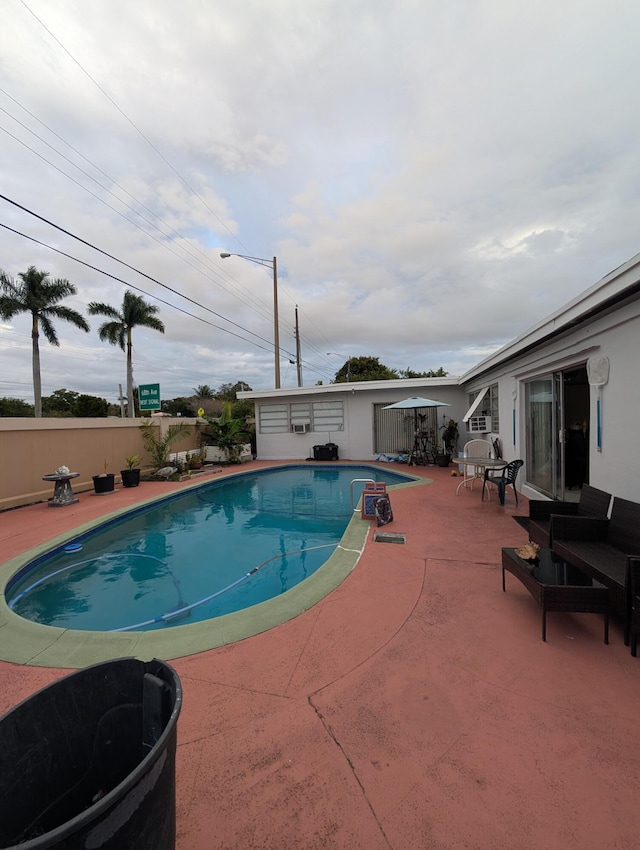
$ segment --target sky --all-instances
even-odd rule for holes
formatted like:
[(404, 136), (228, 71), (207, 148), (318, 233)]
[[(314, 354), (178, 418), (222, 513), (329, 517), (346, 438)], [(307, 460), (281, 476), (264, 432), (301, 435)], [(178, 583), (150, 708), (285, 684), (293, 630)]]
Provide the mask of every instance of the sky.
[[(31, 265), (72, 282), (78, 293), (63, 302), (88, 317), (89, 334), (58, 320), (59, 349), (40, 339), (43, 395), (62, 388), (115, 400), (126, 383), (125, 354), (97, 337), (101, 318), (87, 316), (87, 303), (98, 300), (118, 308), (128, 287), (156, 306), (167, 330), (133, 329), (135, 383), (160, 383), (162, 398), (192, 395), (195, 387), (244, 381), (255, 390), (274, 388), (274, 311), (272, 257), (277, 256), (281, 386), (297, 387), (295, 307), (298, 313), (303, 384), (329, 383), (348, 357), (375, 356), (389, 368), (423, 371), (441, 368), (456, 376), (565, 304), (639, 251), (640, 183), (638, 86), (640, 10), (637, 0), (537, 0), (304, 0), (172, 0), (0, 0), (0, 269), (14, 278)], [(0, 323), (0, 395), (32, 401), (30, 317), (23, 315)], [(262, 258), (265, 266), (220, 252)]]

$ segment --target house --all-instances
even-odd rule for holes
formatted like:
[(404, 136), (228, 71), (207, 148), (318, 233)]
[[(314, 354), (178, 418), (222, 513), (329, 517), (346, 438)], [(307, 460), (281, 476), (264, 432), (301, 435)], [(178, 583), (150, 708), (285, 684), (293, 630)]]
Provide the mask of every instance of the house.
[[(436, 439), (444, 420), (452, 418), (460, 423), (459, 448), (481, 428), (487, 436), (499, 436), (505, 459), (521, 458), (525, 461), (518, 486), (527, 497), (561, 498), (586, 482), (625, 498), (637, 500), (640, 486), (640, 455), (634, 452), (630, 434), (640, 421), (640, 253), (561, 308), (459, 377), (345, 383), (322, 386), (239, 393), (239, 397), (253, 399), (256, 404), (257, 456), (262, 459), (302, 459), (312, 457), (314, 444), (336, 443), (340, 459), (371, 460), (381, 453), (395, 454), (401, 449), (410, 449), (416, 424)], [(419, 411), (420, 421), (413, 420), (411, 411), (383, 411), (386, 405), (413, 395), (436, 399), (450, 406)]]

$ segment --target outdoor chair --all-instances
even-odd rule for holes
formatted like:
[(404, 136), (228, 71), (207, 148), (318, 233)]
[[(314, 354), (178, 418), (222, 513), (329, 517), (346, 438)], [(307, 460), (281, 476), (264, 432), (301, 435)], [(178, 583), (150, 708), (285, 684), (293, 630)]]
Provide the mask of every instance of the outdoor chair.
[(515, 494), (516, 507), (518, 504), (518, 496), (516, 486), (516, 480), (518, 473), (525, 461), (519, 459), (510, 462), (503, 467), (498, 469), (487, 468), (485, 471), (482, 493), (482, 499), (484, 502), (485, 489), (490, 500), (490, 490), (487, 484), (495, 484), (498, 490), (501, 505), (505, 505), (506, 486), (511, 485)]
[(530, 499), (529, 504), (529, 539), (544, 548), (552, 548), (554, 515), (573, 516), (588, 516), (604, 518), (608, 516), (611, 499), (611, 494), (584, 483), (582, 487), (579, 502), (574, 502), (559, 500), (546, 500)]
[[(466, 457), (475, 458), (487, 458), (491, 457), (492, 447), (491, 443), (485, 440), (477, 439), (472, 439), (464, 445), (462, 454)], [(471, 481), (471, 489), (473, 489), (473, 483), (476, 478), (482, 478), (482, 469), (479, 467), (469, 467), (464, 465), (464, 486), (467, 481)]]

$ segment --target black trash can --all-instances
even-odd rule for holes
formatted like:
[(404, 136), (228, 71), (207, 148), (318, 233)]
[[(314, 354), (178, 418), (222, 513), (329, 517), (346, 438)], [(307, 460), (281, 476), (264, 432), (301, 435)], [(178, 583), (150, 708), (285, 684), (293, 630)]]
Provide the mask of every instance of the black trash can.
[(73, 673), (40, 690), (0, 718), (0, 848), (81, 850), (131, 850), (135, 849), (172, 850), (175, 846), (175, 759), (178, 717), (183, 696), (178, 676), (168, 664), (158, 660), (144, 662), (130, 657), (100, 663)]

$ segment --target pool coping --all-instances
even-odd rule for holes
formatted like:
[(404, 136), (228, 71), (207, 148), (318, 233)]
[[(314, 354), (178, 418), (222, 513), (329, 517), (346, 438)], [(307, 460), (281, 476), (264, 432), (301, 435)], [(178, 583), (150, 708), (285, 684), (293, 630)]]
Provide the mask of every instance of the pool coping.
[[(240, 611), (196, 623), (174, 626), (168, 629), (145, 632), (112, 632), (79, 630), (42, 625), (25, 619), (14, 613), (6, 604), (5, 589), (10, 579), (29, 562), (56, 547), (100, 525), (156, 502), (172, 499), (173, 493), (157, 495), (108, 513), (54, 537), (0, 564), (0, 660), (28, 666), (78, 668), (109, 659), (128, 656), (149, 660), (155, 657), (168, 660), (196, 654), (257, 635), (292, 619), (315, 605), (340, 585), (357, 565), (364, 550), (372, 523), (355, 511), (335, 551), (313, 575), (279, 596)], [(415, 477), (413, 481), (388, 486), (389, 491), (431, 483), (431, 478)], [(206, 487), (211, 481), (199, 481), (184, 488), (179, 492)], [(226, 478), (251, 474), (257, 470), (241, 470), (221, 477)], [(275, 464), (261, 469), (270, 470), (285, 468), (292, 464)], [(353, 466), (373, 466), (366, 462), (353, 462)]]

